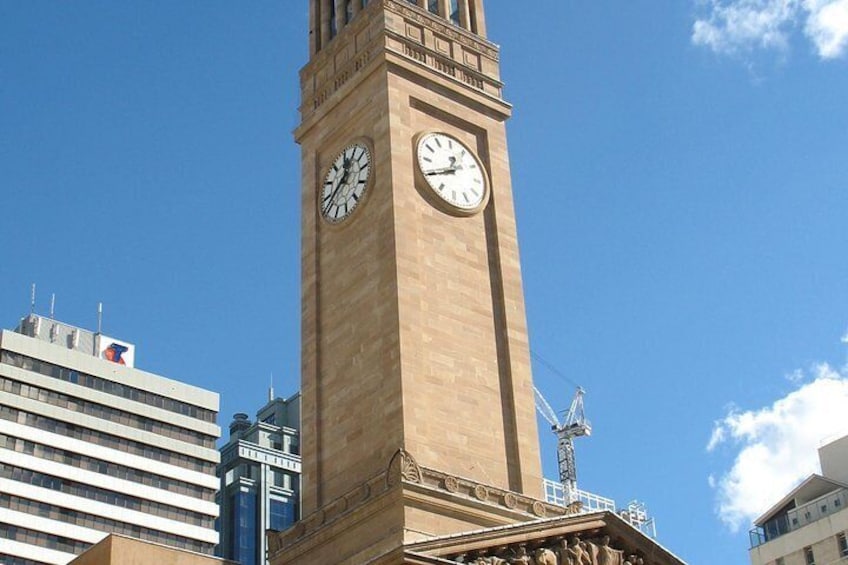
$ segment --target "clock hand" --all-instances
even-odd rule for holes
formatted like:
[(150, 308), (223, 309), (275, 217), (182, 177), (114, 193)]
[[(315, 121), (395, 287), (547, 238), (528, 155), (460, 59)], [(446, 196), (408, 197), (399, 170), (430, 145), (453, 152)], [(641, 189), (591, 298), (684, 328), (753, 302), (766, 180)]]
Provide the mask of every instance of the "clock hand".
[(345, 157), (343, 165), (343, 174), (336, 183), (330, 196), (327, 200), (327, 204), (322, 211), (327, 212), (332, 204), (333, 204), (341, 188), (345, 183), (349, 173), (351, 165), (351, 161)]
[(424, 173), (426, 177), (429, 176), (445, 174), (455, 174), (457, 170), (458, 170), (456, 166), (450, 166), (452, 167), (447, 167), (440, 169), (435, 170)]

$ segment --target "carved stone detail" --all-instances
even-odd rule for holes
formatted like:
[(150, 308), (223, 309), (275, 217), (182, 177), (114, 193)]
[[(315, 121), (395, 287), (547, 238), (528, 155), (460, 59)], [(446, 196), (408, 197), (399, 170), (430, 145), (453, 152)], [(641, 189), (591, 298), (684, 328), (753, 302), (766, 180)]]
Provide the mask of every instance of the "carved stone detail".
[(540, 517), (545, 517), (547, 514), (546, 510), (545, 505), (538, 501), (535, 501), (532, 506), (532, 510), (534, 514)]
[(504, 506), (510, 509), (514, 509), (517, 505), (517, 497), (512, 493), (506, 493), (503, 500)]
[(389, 486), (394, 485), (399, 478), (407, 482), (416, 483), (420, 483), (422, 479), (422, 474), (419, 466), (412, 455), (402, 448), (399, 448), (390, 461), (387, 471), (387, 479)]
[(506, 546), (500, 546), (483, 549), (478, 549), (473, 552), (445, 556), (441, 557), (451, 562), (478, 565), (501, 565), (505, 564), (530, 565), (651, 565), (644, 558), (631, 553), (625, 561), (623, 549), (614, 548), (610, 544), (610, 537), (605, 535), (583, 542), (577, 534), (567, 538), (545, 539), (537, 541), (524, 541)]
[(447, 476), (444, 480), (444, 487), (448, 492), (453, 493), (457, 492), (459, 489), (459, 482), (457, 478), (452, 476)]
[(481, 485), (477, 485), (474, 489), (474, 493), (476, 498), (482, 501), (488, 500), (489, 496), (489, 491), (485, 486)]
[(482, 40), (474, 34), (463, 29), (447, 23), (443, 18), (420, 11), (395, 0), (383, 0), (383, 7), (401, 15), (406, 19), (426, 26), (436, 32), (480, 52), (497, 61), (499, 56), (498, 49), (491, 44)]

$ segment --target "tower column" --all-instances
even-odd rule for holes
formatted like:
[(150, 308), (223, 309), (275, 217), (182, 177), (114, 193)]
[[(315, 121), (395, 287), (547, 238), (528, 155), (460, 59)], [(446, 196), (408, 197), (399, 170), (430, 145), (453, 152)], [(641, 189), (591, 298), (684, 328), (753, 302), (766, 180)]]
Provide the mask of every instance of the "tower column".
[(321, 20), (320, 35), (320, 44), (321, 48), (325, 47), (331, 39), (331, 22), (330, 17), (332, 12), (331, 3), (335, 0), (320, 0), (320, 16)]
[(311, 2), (309, 9), (309, 41), (310, 55), (313, 56), (317, 53), (320, 47), (320, 35), (319, 6), (317, 2)]
[(450, 9), (449, 0), (438, 0), (438, 5), (439, 15), (447, 19), (451, 18), (450, 17)]
[(362, 0), (353, 0), (352, 16), (355, 17), (361, 10), (362, 4)]
[(346, 4), (347, 0), (334, 0), (335, 4), (335, 24), (336, 34), (340, 33), (344, 27), (346, 22)]
[(471, 27), (468, 0), (458, 0), (460, 26), (466, 30), (473, 31)]
[(469, 3), (470, 13), (473, 24), (471, 31), (484, 38), (487, 36), (486, 29), (485, 14), (484, 5), (483, 7), (484, 0), (467, 0)]

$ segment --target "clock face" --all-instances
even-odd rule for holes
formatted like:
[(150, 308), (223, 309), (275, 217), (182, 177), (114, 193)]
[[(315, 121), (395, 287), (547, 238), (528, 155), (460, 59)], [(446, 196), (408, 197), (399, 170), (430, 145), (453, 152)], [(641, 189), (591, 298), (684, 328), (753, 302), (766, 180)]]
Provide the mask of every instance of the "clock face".
[(484, 201), (487, 193), (486, 177), (479, 160), (469, 148), (452, 136), (442, 133), (427, 133), (419, 139), (416, 150), (418, 166), (427, 184), (437, 196), (460, 212), (470, 213), (480, 208)]
[(333, 223), (338, 223), (349, 217), (365, 195), (372, 168), (370, 152), (366, 146), (360, 143), (355, 143), (346, 147), (336, 158), (326, 174), (320, 192), (320, 208), (322, 217), (327, 221)]

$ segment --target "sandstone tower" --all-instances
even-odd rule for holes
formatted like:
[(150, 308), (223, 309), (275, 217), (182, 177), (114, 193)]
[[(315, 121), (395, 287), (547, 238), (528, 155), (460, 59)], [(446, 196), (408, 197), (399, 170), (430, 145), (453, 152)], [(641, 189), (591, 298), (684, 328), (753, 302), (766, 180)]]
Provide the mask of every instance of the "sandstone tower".
[(483, 0), (310, 0), (309, 61), (301, 71), (301, 122), (294, 135), (302, 150), (302, 521), (285, 533), (269, 535), (270, 563), (424, 563), (410, 558), (409, 547), (450, 535), (571, 514), (568, 509), (540, 502), (542, 479), (505, 125), (512, 109), (502, 96), (498, 47), (487, 40)]

